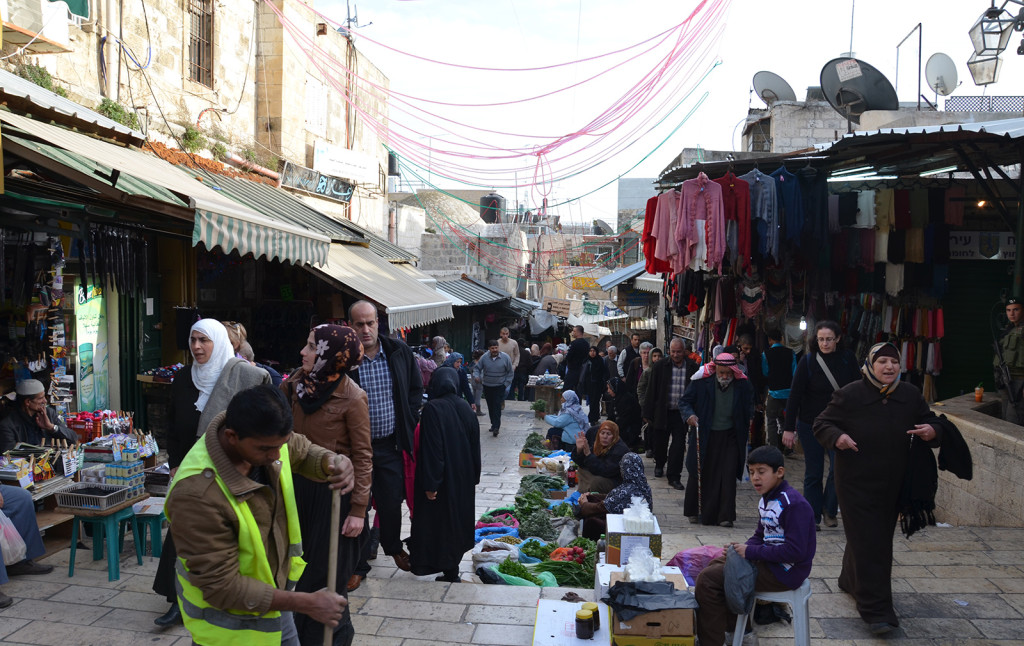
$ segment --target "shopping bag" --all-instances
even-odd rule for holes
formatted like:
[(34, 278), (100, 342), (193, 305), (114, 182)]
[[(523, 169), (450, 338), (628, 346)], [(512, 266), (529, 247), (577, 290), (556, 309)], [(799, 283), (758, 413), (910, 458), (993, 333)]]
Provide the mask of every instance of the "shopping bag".
[(0, 510), (0, 550), (3, 554), (4, 565), (11, 565), (23, 561), (26, 557), (26, 545), (23, 539), (11, 520)]

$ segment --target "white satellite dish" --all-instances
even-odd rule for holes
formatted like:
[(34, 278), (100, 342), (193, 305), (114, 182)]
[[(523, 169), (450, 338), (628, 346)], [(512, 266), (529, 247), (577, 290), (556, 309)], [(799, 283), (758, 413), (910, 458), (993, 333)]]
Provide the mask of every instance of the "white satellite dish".
[(958, 77), (954, 61), (947, 55), (943, 53), (935, 53), (928, 60), (926, 64), (925, 75), (929, 86), (940, 95), (947, 96), (955, 90), (958, 84)]
[(755, 91), (764, 102), (769, 106), (778, 101), (796, 101), (796, 94), (792, 88), (781, 76), (769, 71), (758, 71), (753, 78), (753, 86)]

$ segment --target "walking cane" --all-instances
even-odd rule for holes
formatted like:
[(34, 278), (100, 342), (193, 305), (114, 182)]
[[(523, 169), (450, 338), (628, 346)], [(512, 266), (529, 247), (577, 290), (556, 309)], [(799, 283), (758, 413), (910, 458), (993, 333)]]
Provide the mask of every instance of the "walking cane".
[[(337, 580), (338, 547), (340, 527), (341, 497), (340, 489), (333, 489), (332, 496), (331, 519), (329, 529), (329, 556), (327, 589), (336, 594)], [(332, 646), (334, 629), (325, 623), (324, 630), (324, 646)]]
[(698, 522), (702, 524), (703, 523), (702, 512), (702, 465), (699, 430), (699, 422), (694, 427), (695, 431), (697, 458), (697, 479), (698, 501)]

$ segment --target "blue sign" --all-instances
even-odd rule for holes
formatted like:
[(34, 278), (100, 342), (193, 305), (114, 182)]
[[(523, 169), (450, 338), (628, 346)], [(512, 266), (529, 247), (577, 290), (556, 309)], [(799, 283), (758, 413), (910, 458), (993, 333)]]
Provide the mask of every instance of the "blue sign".
[(354, 189), (353, 185), (339, 178), (323, 174), (311, 169), (296, 165), (286, 161), (281, 174), (281, 185), (302, 190), (329, 199), (345, 203), (350, 203)]

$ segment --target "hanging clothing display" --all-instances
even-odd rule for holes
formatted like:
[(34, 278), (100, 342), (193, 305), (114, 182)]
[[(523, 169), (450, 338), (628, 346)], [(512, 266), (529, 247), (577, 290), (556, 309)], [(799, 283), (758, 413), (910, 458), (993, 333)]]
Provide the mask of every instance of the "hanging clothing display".
[(774, 178), (755, 169), (739, 177), (748, 182), (750, 189), (751, 216), (756, 225), (759, 241), (759, 251), (762, 256), (769, 256), (776, 262), (780, 262), (779, 247), (777, 193)]
[[(683, 182), (679, 204), (679, 215), (675, 233), (676, 244), (678, 249), (678, 270), (689, 268), (696, 271), (720, 269), (725, 252), (725, 211), (722, 186), (712, 181), (705, 173), (700, 173), (697, 178)], [(672, 266), (677, 267), (675, 261)]]
[(745, 272), (749, 270), (751, 261), (750, 246), (750, 233), (751, 217), (750, 194), (749, 184), (730, 171), (720, 178), (713, 180), (722, 187), (722, 195), (727, 225), (727, 247), (733, 263), (738, 265), (740, 271)]
[(654, 274), (666, 273), (671, 271), (671, 266), (666, 261), (658, 259), (655, 254), (656, 238), (653, 237), (653, 231), (659, 196), (654, 196), (647, 200), (645, 212), (644, 226), (641, 241), (641, 245), (645, 260), (645, 269), (647, 273)]
[(673, 189), (665, 192), (658, 196), (651, 236), (655, 238), (655, 244), (654, 257), (671, 265), (673, 272), (678, 272), (682, 268), (679, 264), (679, 251), (674, 234), (676, 230), (679, 217), (679, 204), (680, 192)]
[(828, 218), (828, 194), (827, 173), (819, 171), (809, 165), (794, 172), (798, 177), (802, 196), (804, 216), (804, 232), (812, 240), (819, 243), (824, 243), (827, 239), (829, 225)]
[(803, 231), (804, 221), (803, 198), (798, 177), (786, 169), (784, 165), (770, 175), (776, 180), (777, 198), (782, 213), (781, 224), (785, 234), (785, 239), (798, 245)]

